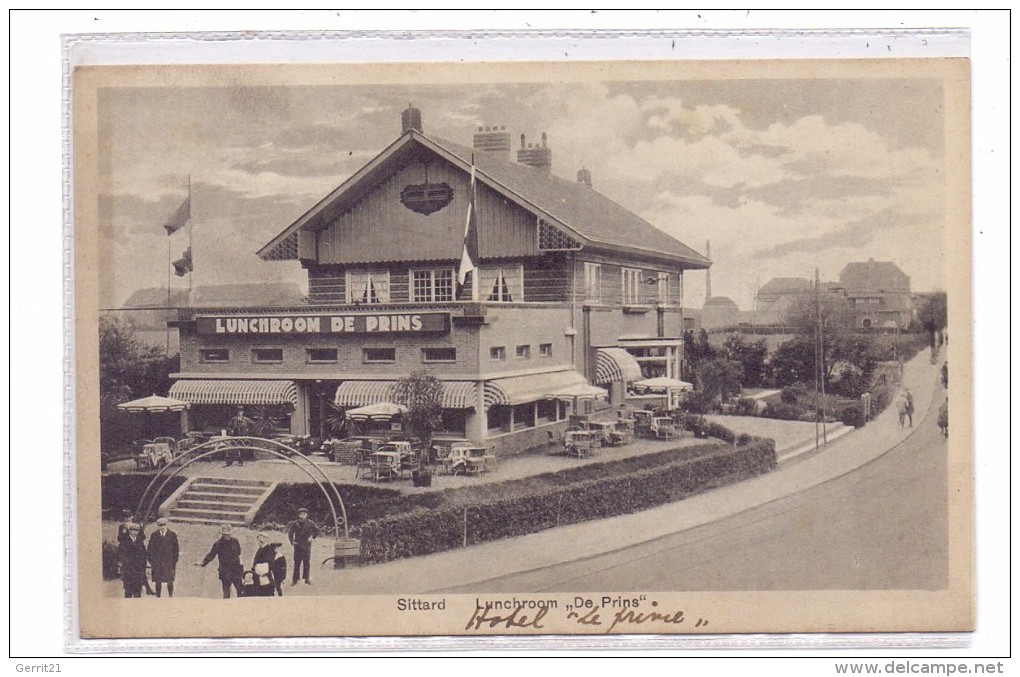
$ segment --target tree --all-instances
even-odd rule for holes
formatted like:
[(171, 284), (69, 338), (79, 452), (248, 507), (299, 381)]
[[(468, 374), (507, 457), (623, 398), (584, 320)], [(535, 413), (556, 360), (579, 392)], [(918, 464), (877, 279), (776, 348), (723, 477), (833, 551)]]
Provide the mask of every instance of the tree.
[(717, 357), (718, 351), (709, 341), (707, 330), (701, 329), (697, 335), (691, 330), (686, 331), (684, 337), (684, 357), (686, 364), (685, 374), (691, 374), (695, 386), (699, 386), (698, 373), (701, 366)]
[[(421, 438), (426, 450), (430, 448), (432, 433), (442, 425), (442, 408), (444, 393), (443, 384), (431, 373), (423, 369), (413, 371), (397, 382), (394, 388), (394, 401), (408, 408), (405, 420), (417, 436)], [(428, 458), (427, 452), (422, 455), (423, 460)]]
[(926, 301), (918, 310), (918, 319), (922, 327), (929, 333), (931, 346), (936, 346), (936, 334), (947, 326), (947, 298), (945, 292), (935, 292), (927, 297)]
[(718, 358), (702, 365), (698, 371), (698, 375), (703, 395), (706, 399), (712, 400), (717, 397), (723, 401), (740, 394), (743, 371), (740, 363), (723, 358)]
[(854, 327), (855, 316), (853, 308), (848, 299), (840, 295), (829, 292), (822, 292), (816, 296), (812, 294), (800, 294), (791, 304), (785, 317), (785, 324), (794, 329), (795, 333), (802, 336), (815, 336), (819, 318), (821, 319), (823, 335), (830, 337), (842, 334)]
[(768, 353), (767, 347), (763, 339), (748, 343), (740, 334), (732, 334), (726, 340), (723, 347), (723, 352), (728, 360), (740, 363), (742, 371), (742, 378), (741, 382), (744, 387), (760, 387), (764, 386), (767, 375), (766, 361)]
[(768, 367), (775, 385), (780, 388), (792, 385), (796, 383), (813, 383), (815, 376), (815, 343), (812, 338), (804, 336), (798, 336), (781, 344), (774, 352), (769, 360)]
[(148, 346), (137, 340), (133, 325), (123, 318), (102, 316), (99, 322), (99, 386), (101, 435), (104, 446), (130, 441), (137, 426), (127, 421), (136, 421), (117, 409), (116, 405), (135, 398), (167, 392), (171, 383), (169, 374), (179, 370), (179, 354), (168, 358), (162, 349), (155, 346)]

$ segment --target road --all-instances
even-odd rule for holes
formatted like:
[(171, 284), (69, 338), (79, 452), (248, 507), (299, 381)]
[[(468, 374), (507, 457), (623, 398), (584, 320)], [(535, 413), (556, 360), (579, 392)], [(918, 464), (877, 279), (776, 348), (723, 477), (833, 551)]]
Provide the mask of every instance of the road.
[(704, 591), (904, 589), (932, 590), (945, 588), (948, 576), (947, 445), (936, 425), (933, 407), (912, 435), (877, 459), (849, 473), (802, 492), (757, 507), (719, 521), (614, 552), (472, 584), (464, 588), (448, 588), (444, 592), (489, 592), (594, 591), (617, 590), (625, 580), (627, 589), (655, 591)]

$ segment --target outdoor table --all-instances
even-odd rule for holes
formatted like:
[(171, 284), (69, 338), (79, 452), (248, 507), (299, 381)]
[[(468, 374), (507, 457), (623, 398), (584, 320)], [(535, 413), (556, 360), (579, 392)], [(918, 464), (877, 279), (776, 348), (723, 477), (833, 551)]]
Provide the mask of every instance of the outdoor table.
[(612, 433), (616, 425), (615, 422), (589, 421), (588, 426), (589, 431), (592, 432), (594, 442), (606, 445), (612, 444)]
[(473, 446), (453, 446), (449, 455), (444, 460), (444, 467), (447, 474), (456, 474), (460, 472), (470, 475), (476, 475), (494, 468), (496, 460), (495, 456), (489, 455), (487, 447)]
[(567, 431), (565, 441), (565, 448), (568, 455), (573, 455), (579, 458), (585, 458), (592, 454), (595, 442), (593, 434), (589, 431), (585, 430), (579, 431)]
[(151, 443), (144, 445), (138, 459), (138, 465), (140, 468), (143, 464), (151, 468), (157, 468), (162, 465), (170, 463), (173, 459), (173, 453), (169, 444), (161, 442), (162, 443)]
[(371, 454), (370, 458), (372, 475), (373, 481), (380, 481), (384, 479), (391, 479), (400, 474), (400, 454), (396, 451), (378, 451)]

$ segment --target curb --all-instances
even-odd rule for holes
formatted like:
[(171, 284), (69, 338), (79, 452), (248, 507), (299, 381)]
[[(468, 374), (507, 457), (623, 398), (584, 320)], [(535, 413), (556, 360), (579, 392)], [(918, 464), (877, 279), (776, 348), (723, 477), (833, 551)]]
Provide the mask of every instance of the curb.
[(808, 442), (796, 447), (792, 447), (782, 452), (777, 453), (777, 462), (781, 463), (816, 450), (820, 451), (825, 449), (830, 444), (835, 441), (856, 430), (856, 428), (849, 426), (844, 426), (826, 435), (826, 442), (817, 446), (815, 442)]

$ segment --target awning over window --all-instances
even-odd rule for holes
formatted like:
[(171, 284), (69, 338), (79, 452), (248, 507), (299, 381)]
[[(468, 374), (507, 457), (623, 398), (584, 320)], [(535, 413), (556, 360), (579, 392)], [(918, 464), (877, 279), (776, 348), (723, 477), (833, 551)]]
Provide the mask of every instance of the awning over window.
[[(336, 392), (334, 402), (339, 407), (357, 407), (380, 403), (394, 401), (393, 391), (396, 381), (346, 381), (341, 383)], [(475, 407), (476, 389), (474, 383), (469, 381), (450, 381), (443, 383), (444, 392), (443, 407), (450, 409), (468, 409)]]
[(597, 355), (595, 383), (600, 384), (618, 381), (634, 381), (643, 378), (640, 366), (635, 357), (622, 348), (600, 348)]
[(263, 405), (289, 404), (293, 406), (297, 405), (297, 387), (293, 381), (273, 380), (262, 381), (258, 380), (213, 380), (186, 380), (178, 381), (171, 386), (169, 393), (170, 397), (194, 404)]
[(487, 408), (493, 405), (515, 405), (542, 399), (549, 399), (557, 397), (559, 393), (581, 385), (587, 385), (587, 381), (575, 370), (564, 371), (496, 379), (489, 381), (485, 384), (485, 403)]

